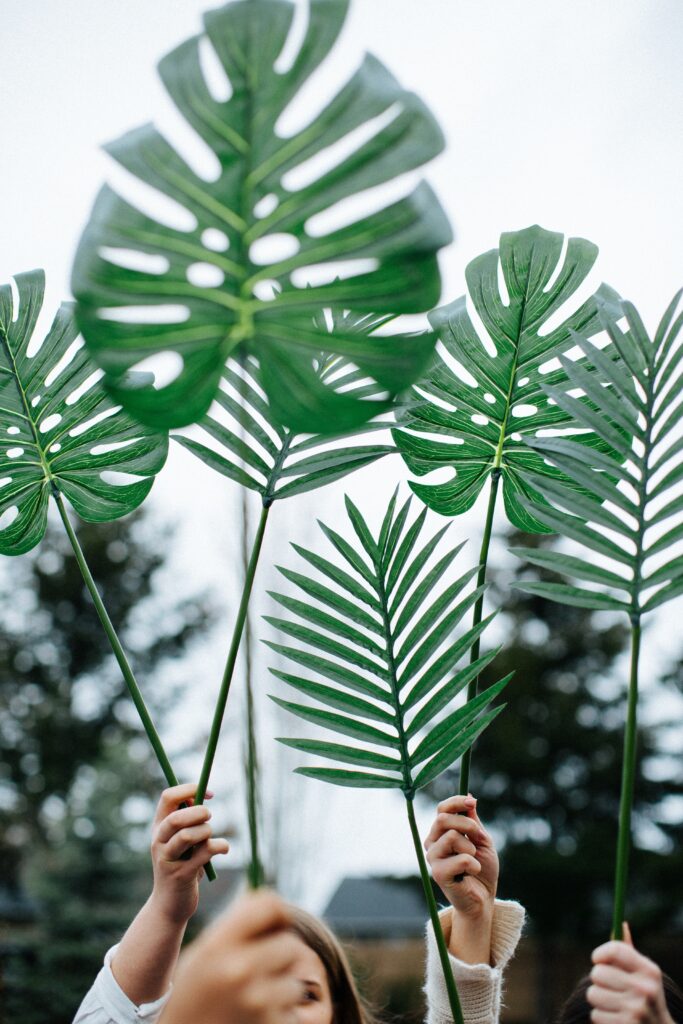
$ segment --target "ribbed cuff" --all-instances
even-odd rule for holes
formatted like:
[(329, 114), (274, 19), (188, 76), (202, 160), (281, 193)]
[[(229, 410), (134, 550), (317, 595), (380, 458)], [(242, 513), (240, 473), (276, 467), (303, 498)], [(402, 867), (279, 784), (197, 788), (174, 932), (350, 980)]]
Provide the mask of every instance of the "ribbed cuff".
[[(465, 1024), (496, 1024), (500, 1011), (502, 971), (514, 952), (521, 934), (525, 913), (521, 905), (513, 901), (496, 900), (493, 914), (491, 949), (493, 966), (486, 964), (468, 964), (449, 954), (450, 961), (457, 988)], [(427, 1024), (451, 1024), (453, 1019), (435, 937), (430, 922), (427, 927), (427, 962), (425, 991), (428, 1003)], [(450, 907), (444, 913), (450, 915)]]

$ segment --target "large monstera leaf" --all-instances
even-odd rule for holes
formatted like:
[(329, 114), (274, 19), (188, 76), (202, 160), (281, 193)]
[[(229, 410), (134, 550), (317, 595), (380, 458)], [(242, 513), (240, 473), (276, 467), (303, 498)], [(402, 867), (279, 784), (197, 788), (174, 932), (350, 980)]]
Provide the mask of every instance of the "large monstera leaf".
[[(243, 361), (229, 360), (216, 399), (220, 414), (212, 410), (199, 423), (213, 444), (175, 434), (175, 439), (217, 472), (259, 493), (265, 507), (277, 500), (294, 496), (326, 485), (395, 451), (393, 443), (366, 443), (367, 436), (392, 426), (380, 415), (387, 410), (387, 403), (377, 399), (377, 384), (368, 381), (360, 371), (341, 357), (321, 352), (317, 362), (317, 374), (320, 384), (343, 399), (346, 394), (366, 402), (376, 418), (353, 429), (346, 429), (343, 420), (335, 418), (338, 434), (297, 434), (279, 422), (261, 387), (258, 366), (253, 356)], [(357, 332), (369, 332), (383, 320), (370, 315), (359, 319), (336, 313), (332, 323)]]
[[(564, 236), (536, 227), (501, 235), (500, 246), (473, 260), (465, 270), (470, 299), (486, 331), (493, 352), (485, 347), (469, 315), (465, 296), (433, 312), (430, 318), (447, 355), (436, 354), (431, 369), (414, 393), (415, 404), (406, 422), (408, 431), (395, 432), (396, 441), (410, 470), (420, 476), (446, 466), (455, 472), (452, 479), (439, 483), (411, 483), (413, 490), (429, 507), (446, 516), (459, 515), (472, 507), (487, 480), (495, 473), (501, 478), (506, 515), (515, 527), (529, 532), (548, 532), (547, 526), (530, 511), (527, 500), (544, 501), (532, 479), (533, 475), (558, 478), (561, 474), (525, 443), (543, 430), (577, 428), (566, 410), (548, 399), (544, 386), (560, 386), (567, 380), (564, 368), (543, 372), (542, 365), (573, 347), (573, 330), (588, 337), (602, 329), (597, 310), (598, 297), (605, 308), (616, 310), (617, 295), (605, 285), (558, 325), (546, 330), (549, 319), (575, 293), (595, 263), (598, 247), (581, 238), (570, 238), (560, 267)], [(451, 365), (450, 358), (460, 363), (474, 381), (468, 381)], [(585, 433), (582, 442), (599, 446), (601, 442)], [(504, 281), (507, 295), (500, 293), (499, 271)]]
[[(0, 538), (0, 554), (21, 555), (39, 543), (45, 532), (49, 498), (61, 492), (81, 517), (90, 522), (107, 522), (129, 513), (143, 502), (165, 461), (168, 444), (167, 435), (136, 423), (115, 405), (97, 378), (102, 377), (83, 345), (78, 349), (78, 333), (71, 304), (65, 303), (59, 309), (48, 334), (33, 355), (28, 352), (44, 297), (44, 273), (38, 270), (15, 276), (17, 302), (9, 284), (0, 287)], [(125, 474), (116, 482), (104, 474)]]
[[(160, 62), (160, 75), (178, 109), (219, 159), (220, 173), (214, 182), (198, 176), (153, 125), (142, 126), (107, 147), (111, 155), (139, 179), (177, 202), (194, 217), (195, 227), (180, 231), (138, 211), (107, 186), (101, 190), (78, 251), (72, 278), (81, 330), (114, 398), (143, 422), (166, 428), (187, 425), (202, 418), (216, 394), (229, 355), (242, 353), (257, 357), (264, 386), (277, 417), (293, 429), (310, 432), (334, 430), (334, 414), (359, 424), (369, 417), (369, 408), (354, 396), (328, 393), (315, 374), (315, 360), (321, 349), (348, 358), (392, 396), (409, 386), (425, 368), (436, 340), (431, 332), (367, 337), (341, 329), (329, 334), (313, 324), (313, 315), (326, 305), (362, 313), (415, 313), (429, 309), (439, 300), (440, 280), (435, 253), (452, 239), (447, 220), (430, 188), (422, 182), (406, 198), (323, 235), (313, 218), (345, 200), (419, 167), (443, 149), (442, 133), (421, 101), (403, 88), (376, 59), (368, 55), (351, 79), (311, 122), (288, 138), (278, 133), (279, 118), (331, 49), (346, 15), (349, 0), (311, 0), (305, 37), (288, 71), (275, 70), (292, 24), (294, 4), (286, 0), (238, 0), (204, 16), (205, 35), (189, 39)], [(126, 372), (151, 356), (171, 352), (182, 359), (182, 370), (165, 386), (128, 387)], [(201, 47), (208, 41), (228, 78), (231, 94), (227, 100), (215, 99), (202, 72)], [(306, 287), (306, 273), (329, 270), (329, 282)], [(155, 257), (153, 269), (130, 269), (131, 249), (136, 260)], [(270, 255), (274, 238), (290, 250), (281, 259)], [(346, 279), (333, 263), (372, 260), (348, 267)], [(198, 273), (209, 271), (212, 285), (196, 284)], [(313, 169), (312, 158), (324, 155), (327, 169)], [(181, 314), (160, 316), (158, 307), (170, 305)], [(332, 162), (337, 142), (347, 151)]]

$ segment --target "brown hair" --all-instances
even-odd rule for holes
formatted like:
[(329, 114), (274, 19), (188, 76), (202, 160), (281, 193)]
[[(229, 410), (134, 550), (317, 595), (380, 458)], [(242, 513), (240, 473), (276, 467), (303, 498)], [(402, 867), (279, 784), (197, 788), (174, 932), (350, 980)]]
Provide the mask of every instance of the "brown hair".
[(358, 991), (346, 954), (338, 940), (322, 921), (298, 907), (291, 906), (292, 922), (290, 928), (320, 959), (325, 969), (333, 1006), (333, 1024), (377, 1024), (375, 1016)]
[[(591, 1008), (587, 1000), (587, 991), (591, 984), (591, 978), (587, 975), (578, 982), (574, 990), (563, 1005), (556, 1019), (555, 1024), (590, 1024), (591, 1018)], [(669, 975), (662, 973), (662, 983), (668, 1011), (676, 1024), (683, 1024), (683, 993), (677, 984)]]

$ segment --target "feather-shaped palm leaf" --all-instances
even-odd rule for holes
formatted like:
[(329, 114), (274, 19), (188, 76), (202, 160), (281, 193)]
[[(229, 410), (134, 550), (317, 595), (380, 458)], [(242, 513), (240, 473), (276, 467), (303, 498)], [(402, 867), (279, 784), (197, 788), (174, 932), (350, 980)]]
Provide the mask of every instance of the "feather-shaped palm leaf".
[[(399, 84), (375, 58), (368, 55), (352, 78), (309, 123), (288, 137), (279, 132), (281, 117), (333, 47), (346, 15), (349, 0), (311, 0), (304, 38), (286, 71), (279, 60), (291, 29), (295, 6), (290, 0), (237, 0), (204, 16), (205, 33), (188, 40), (160, 61), (161, 78), (180, 112), (215, 155), (218, 169), (214, 181), (199, 176), (153, 125), (144, 125), (106, 148), (130, 173), (182, 206), (194, 226), (181, 231), (142, 213), (107, 186), (100, 192), (74, 262), (73, 283), (81, 329), (114, 397), (142, 421), (171, 428), (197, 422), (209, 409), (230, 354), (252, 354), (260, 361), (263, 384), (279, 420), (300, 431), (332, 431), (338, 415), (358, 425), (371, 414), (367, 405), (353, 396), (328, 391), (315, 376), (315, 360), (322, 349), (349, 358), (391, 395), (400, 392), (421, 374), (436, 341), (431, 332), (368, 338), (342, 329), (329, 334), (311, 323), (315, 311), (330, 305), (360, 313), (413, 313), (429, 309), (440, 298), (437, 251), (452, 239), (448, 221), (430, 188), (423, 182), (403, 199), (341, 227), (326, 228), (317, 218), (339, 203), (420, 167), (443, 149), (443, 134), (423, 103)], [(175, 353), (183, 366), (174, 380), (162, 387), (128, 388), (125, 372), (162, 351)], [(205, 45), (223, 70), (225, 98), (215, 99), (202, 69)], [(165, 319), (155, 311), (169, 305), (183, 312)], [(307, 286), (321, 271), (327, 282)], [(127, 307), (132, 316), (118, 317), (119, 308)]]
[[(366, 402), (376, 418), (355, 427), (337, 419), (335, 433), (305, 435), (296, 433), (278, 420), (261, 385), (258, 364), (253, 357), (240, 364), (231, 359), (223, 374), (221, 388), (215, 397), (221, 413), (209, 412), (199, 424), (213, 442), (211, 446), (193, 438), (173, 434), (176, 440), (216, 471), (261, 495), (265, 508), (277, 500), (297, 495), (326, 485), (396, 450), (392, 443), (363, 444), (366, 435), (387, 428), (391, 425), (379, 417), (391, 406), (380, 398), (378, 385), (342, 357), (320, 353), (315, 376), (326, 391)], [(335, 327), (341, 325), (347, 331), (366, 335), (386, 321), (384, 317), (366, 316), (359, 319), (348, 313), (332, 314)]]
[[(516, 553), (534, 563), (574, 578), (581, 583), (519, 583), (523, 590), (569, 604), (625, 612), (632, 625), (632, 652), (617, 863), (614, 933), (621, 936), (635, 764), (636, 718), (641, 617), (683, 593), (683, 495), (683, 440), (680, 427), (683, 402), (683, 312), (678, 312), (682, 292), (675, 296), (651, 340), (634, 305), (623, 302), (626, 330), (615, 323), (610, 310), (601, 310), (601, 324), (609, 332), (616, 353), (607, 356), (584, 337), (576, 335), (587, 365), (562, 361), (568, 379), (566, 388), (546, 388), (552, 403), (600, 438), (613, 454), (591, 452), (573, 439), (547, 437), (531, 441), (535, 452), (560, 471), (573, 486), (538, 474), (533, 481), (552, 507), (534, 505), (532, 511), (544, 524), (587, 549), (584, 555), (516, 548)], [(591, 405), (581, 401), (576, 392), (590, 398)]]
[(468, 587), (478, 569), (469, 569), (440, 591), (439, 587), (463, 545), (448, 551), (435, 561), (432, 557), (446, 527), (418, 546), (427, 510), (409, 523), (410, 498), (397, 513), (393, 496), (378, 538), (374, 538), (359, 511), (347, 497), (346, 506), (358, 543), (354, 545), (321, 523), (322, 530), (345, 564), (341, 566), (312, 551), (295, 546), (300, 556), (317, 571), (317, 577), (280, 567), (281, 573), (305, 595), (303, 600), (283, 594), (271, 594), (294, 618), (265, 617), (269, 623), (296, 642), (295, 647), (269, 641), (269, 646), (314, 677), (273, 670), (273, 674), (316, 703), (304, 705), (272, 698), (290, 711), (323, 727), (361, 742), (356, 747), (303, 740), (282, 740), (300, 750), (371, 771), (316, 766), (296, 769), (303, 774), (343, 785), (402, 789), (408, 799), (455, 761), (501, 709), (486, 710), (508, 679), (491, 686), (476, 702), (453, 710), (453, 703), (473, 673), (495, 656), (487, 653), (477, 665), (457, 669), (476, 636), (483, 632), (492, 616), (454, 640), (454, 632), (480, 593)]
[(46, 337), (36, 347), (33, 338), (44, 298), (45, 278), (42, 269), (16, 275), (14, 292), (10, 284), (0, 287), (0, 461), (0, 554), (21, 555), (39, 544), (45, 534), (50, 497), (55, 501), (80, 569), (126, 683), (168, 784), (177, 785), (177, 780), (122, 647), (101, 598), (69, 518), (63, 498), (67, 499), (81, 518), (94, 523), (107, 523), (136, 509), (144, 501), (167, 457), (168, 439), (166, 433), (140, 425), (114, 403), (101, 384), (101, 373), (80, 341), (71, 303), (62, 303)]
[[(343, 743), (312, 739), (280, 739), (286, 745), (336, 764), (296, 768), (300, 774), (344, 786), (398, 789), (403, 791), (425, 891), (438, 940), (442, 936), (413, 812), (413, 795), (455, 762), (503, 709), (489, 707), (510, 679), (503, 678), (473, 700), (454, 708), (458, 696), (475, 674), (495, 656), (495, 650), (463, 667), (474, 639), (482, 634), (492, 616), (467, 631), (458, 628), (481, 592), (468, 586), (478, 572), (476, 567), (455, 577), (451, 570), (462, 544), (436, 557), (446, 526), (425, 541), (422, 535), (427, 509), (410, 522), (410, 499), (397, 511), (397, 494), (391, 500), (377, 538), (348, 497), (345, 503), (356, 540), (351, 542), (321, 523), (322, 530), (339, 557), (336, 561), (294, 545), (307, 566), (304, 573), (280, 567), (280, 571), (303, 597), (272, 593), (291, 618), (266, 617), (267, 621), (294, 644), (268, 641), (269, 647), (297, 667), (293, 673), (271, 668), (272, 673), (309, 701), (305, 704), (273, 697), (285, 710), (345, 739)], [(444, 945), (441, 958), (451, 991), (454, 1018), (462, 1019)]]

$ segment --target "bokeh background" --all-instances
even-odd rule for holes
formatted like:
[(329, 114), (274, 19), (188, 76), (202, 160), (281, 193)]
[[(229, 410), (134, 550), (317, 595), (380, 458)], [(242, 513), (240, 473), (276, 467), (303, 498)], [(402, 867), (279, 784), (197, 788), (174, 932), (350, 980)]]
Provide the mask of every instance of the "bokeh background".
[[(454, 224), (456, 241), (441, 257), (444, 302), (464, 293), (464, 267), (473, 257), (497, 244), (499, 233), (536, 223), (600, 245), (598, 264), (577, 299), (605, 280), (634, 301), (652, 327), (682, 280), (680, 169), (683, 165), (681, 43), (683, 8), (678, 0), (355, 0), (339, 46), (290, 110), (291, 127), (306, 121), (370, 49), (427, 102), (444, 129), (449, 148), (425, 172)], [(161, 783), (58, 528), (35, 555), (0, 562), (0, 950), (10, 1020), (66, 1023), (106, 946), (123, 928), (148, 886), (147, 825)], [(623, 632), (611, 616), (554, 609), (533, 601), (510, 598), (507, 584), (516, 570), (499, 521), (492, 603), (504, 602), (496, 633), (517, 673), (508, 709), (482, 744), (473, 786), (504, 850), (502, 890), (525, 901), (532, 914), (529, 953), (523, 953), (508, 1003), (510, 1019), (540, 1019), (551, 1011), (606, 927), (624, 671)], [(3, 202), (0, 278), (40, 265), (49, 275), (43, 326), (69, 291), (70, 262), (96, 192), (105, 177), (135, 197), (135, 188), (98, 147), (144, 121), (155, 120), (185, 152), (193, 143), (155, 73), (155, 62), (199, 27), (206, 4), (195, 0), (54, 0), (2, 0), (0, 177)], [(198, 769), (239, 592), (241, 510), (238, 490), (175, 446), (142, 514), (108, 529), (81, 533), (114, 621), (120, 626), (176, 764), (189, 779)], [(286, 543), (320, 544), (316, 518), (343, 529), (343, 494), (348, 492), (375, 525), (406, 470), (396, 455), (329, 488), (281, 506), (265, 546), (251, 617), (262, 770), (262, 814), (268, 871), (285, 895), (320, 913), (337, 893), (338, 927), (357, 939), (368, 978), (380, 976), (387, 944), (419, 943), (419, 905), (404, 933), (367, 934), (367, 922), (344, 922), (343, 880), (410, 875), (415, 867), (400, 796), (339, 791), (292, 775), (293, 758), (272, 741), (289, 728), (266, 697), (272, 689), (260, 643), (277, 561), (293, 563)], [(634, 864), (634, 911), (643, 941), (664, 957), (681, 931), (683, 650), (680, 599), (653, 617), (645, 639), (642, 760)], [(215, 824), (231, 833), (233, 877), (205, 905), (225, 899), (246, 856), (239, 693), (232, 701), (213, 777)], [(419, 1013), (419, 972), (403, 988), (390, 978), (377, 994), (392, 1010)], [(451, 527), (476, 558), (482, 509), (478, 507)], [(403, 897), (389, 886), (368, 904), (379, 922)], [(417, 808), (425, 832), (436, 800), (455, 784), (445, 778)], [(305, 24), (305, 3), (297, 2), (296, 32)], [(386, 201), (407, 185), (403, 180), (384, 193)]]

